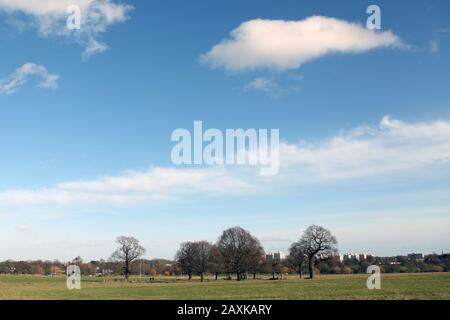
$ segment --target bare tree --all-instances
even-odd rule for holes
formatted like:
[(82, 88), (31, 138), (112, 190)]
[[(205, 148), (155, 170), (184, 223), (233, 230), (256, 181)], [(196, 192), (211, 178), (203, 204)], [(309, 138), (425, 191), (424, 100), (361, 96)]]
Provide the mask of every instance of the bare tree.
[(239, 227), (234, 227), (224, 231), (218, 241), (217, 246), (223, 257), (224, 257), (226, 269), (232, 272), (236, 273), (238, 282), (242, 279), (246, 272), (250, 270), (260, 259), (264, 255), (264, 251), (258, 239), (254, 237), (247, 231)]
[(320, 226), (313, 225), (308, 227), (300, 239), (299, 244), (306, 254), (308, 259), (308, 265), (309, 273), (311, 280), (314, 276), (314, 266), (315, 260), (319, 258), (322, 259), (330, 256), (337, 253), (337, 242), (336, 238), (332, 235), (330, 231)]
[(130, 264), (134, 261), (140, 257), (145, 253), (145, 249), (140, 245), (138, 240), (133, 237), (127, 237), (124, 236), (116, 238), (116, 242), (119, 246), (116, 251), (112, 254), (111, 258), (115, 260), (124, 261), (124, 275), (126, 280), (128, 281), (128, 277), (130, 273)]
[(218, 275), (221, 273), (225, 272), (225, 268), (224, 264), (225, 264), (224, 258), (220, 251), (216, 245), (213, 245), (211, 252), (212, 254), (212, 263), (211, 270), (214, 274), (215, 276), (215, 280), (218, 280)]
[(300, 278), (302, 277), (302, 271), (307, 258), (306, 253), (300, 242), (295, 242), (290, 246), (289, 253), (287, 260), (288, 265), (292, 268), (299, 274)]
[(181, 243), (180, 247), (175, 256), (175, 260), (177, 261), (182, 273), (187, 274), (190, 281), (192, 278), (192, 274), (194, 271), (194, 267), (195, 261), (194, 263), (195, 250), (193, 242), (191, 242)]
[(206, 241), (202, 241), (198, 242), (194, 242), (194, 271), (201, 276), (201, 282), (205, 281), (204, 280), (204, 273), (210, 271), (212, 267), (213, 258), (212, 253), (212, 244)]
[(253, 279), (256, 279), (256, 274), (261, 272), (263, 270), (263, 266), (265, 262), (265, 257), (263, 253), (262, 255), (258, 255), (257, 259), (254, 259), (249, 267), (248, 271), (253, 275)]
[(204, 274), (212, 269), (213, 261), (212, 248), (213, 248), (212, 244), (206, 241), (201, 241), (197, 242), (190, 242), (182, 243), (175, 257), (183, 273), (187, 274), (190, 281), (192, 278), (192, 274), (195, 273), (201, 276), (201, 282), (205, 281), (204, 280)]

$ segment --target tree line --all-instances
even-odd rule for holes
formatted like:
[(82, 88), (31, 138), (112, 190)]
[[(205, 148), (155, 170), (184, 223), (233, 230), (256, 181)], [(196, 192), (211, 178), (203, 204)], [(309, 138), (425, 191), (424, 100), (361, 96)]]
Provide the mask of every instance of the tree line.
[[(282, 263), (281, 259), (266, 260), (265, 252), (259, 240), (248, 231), (240, 227), (233, 227), (224, 231), (215, 244), (206, 241), (186, 242), (182, 243), (175, 256), (175, 260), (179, 270), (191, 280), (193, 275), (199, 275), (202, 282), (204, 281), (204, 275), (208, 273), (213, 274), (217, 280), (219, 274), (225, 274), (227, 279), (231, 279), (234, 274), (237, 281), (241, 281), (251, 274), (255, 277), (257, 273), (263, 273), (271, 269), (274, 279), (276, 273), (282, 277)], [(337, 241), (330, 231), (320, 226), (312, 225), (306, 229), (299, 241), (292, 244), (289, 251), (288, 262), (301, 275), (306, 262), (310, 278), (314, 278), (314, 266), (317, 261), (329, 258), (337, 253)], [(118, 245), (117, 249), (112, 255), (112, 259), (123, 262), (123, 272), (125, 279), (129, 279), (131, 265), (145, 253), (145, 249), (140, 245), (138, 240), (132, 237), (119, 237), (116, 241)]]
[[(283, 275), (289, 273), (297, 273), (301, 278), (306, 272), (311, 279), (316, 274), (338, 274), (365, 273), (369, 265), (374, 264), (381, 266), (382, 272), (450, 272), (449, 254), (439, 255), (435, 254), (427, 256), (419, 260), (412, 260), (405, 256), (389, 257), (369, 257), (363, 260), (351, 259), (344, 261), (340, 261), (337, 254), (337, 241), (330, 231), (322, 227), (314, 225), (309, 227), (304, 231), (299, 240), (291, 244), (288, 255), (285, 259), (275, 258), (268, 259), (259, 240), (248, 231), (240, 227), (229, 228), (223, 232), (215, 243), (204, 241), (185, 242), (181, 244), (173, 260), (157, 259), (148, 260), (140, 258), (145, 254), (145, 249), (141, 246), (138, 240), (132, 237), (120, 237), (116, 239), (117, 248), (108, 260), (104, 260), (85, 262), (78, 256), (69, 263), (78, 265), (84, 275), (108, 276), (122, 274), (128, 282), (130, 274), (144, 274), (149, 276), (162, 275), (186, 275), (190, 281), (193, 276), (199, 276), (203, 282), (206, 274), (215, 276), (216, 281), (221, 274), (229, 280), (234, 278), (239, 281), (244, 280), (250, 275), (255, 279), (257, 274), (271, 274), (273, 279), (282, 279)], [(56, 261), (8, 261), (0, 262), (0, 274), (28, 274), (55, 275), (64, 273), (67, 263)]]

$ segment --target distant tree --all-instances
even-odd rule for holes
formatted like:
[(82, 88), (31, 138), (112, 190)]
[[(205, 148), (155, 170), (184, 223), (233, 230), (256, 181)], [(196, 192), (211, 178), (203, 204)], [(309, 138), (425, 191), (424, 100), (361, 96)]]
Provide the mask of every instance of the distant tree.
[(182, 273), (182, 271), (180, 267), (180, 266), (177, 261), (175, 261), (170, 265), (169, 269), (168, 269), (171, 275), (178, 275)]
[(187, 274), (190, 281), (192, 278), (192, 274), (195, 273), (200, 275), (202, 283), (204, 280), (204, 274), (212, 269), (213, 263), (213, 248), (212, 244), (206, 241), (201, 241), (197, 242), (186, 242), (181, 244), (175, 258), (179, 265), (183, 273)]
[(261, 268), (261, 272), (265, 274), (269, 274), (272, 273), (272, 269), (273, 270), (271, 261), (269, 261), (264, 257), (263, 256)]
[(72, 264), (80, 266), (83, 262), (82, 258), (79, 256), (78, 256), (72, 260)]
[(250, 270), (253, 265), (259, 261), (264, 254), (264, 251), (258, 239), (254, 237), (247, 231), (239, 227), (234, 227), (224, 231), (217, 243), (218, 248), (224, 258), (226, 269), (236, 274), (238, 281), (242, 280), (246, 272)]
[(345, 274), (352, 274), (353, 272), (353, 270), (349, 267), (346, 266), (342, 269), (342, 273)]
[(44, 275), (45, 273), (45, 272), (44, 268), (40, 265), (36, 263), (34, 264), (33, 264), (31, 269), (31, 273), (35, 275)]
[(308, 260), (308, 265), (309, 275), (311, 279), (314, 277), (314, 266), (316, 259), (322, 259), (327, 258), (337, 253), (337, 242), (336, 238), (332, 235), (330, 231), (320, 226), (312, 225), (305, 231), (300, 240), (300, 245), (303, 249), (307, 256)]
[(277, 274), (281, 276), (282, 279), (281, 268), (281, 261), (278, 259), (274, 259), (271, 261), (272, 279), (274, 280), (278, 279)]
[(286, 266), (282, 266), (281, 270), (281, 274), (285, 274), (285, 275), (289, 274), (290, 270), (290, 268)]
[(130, 272), (130, 264), (134, 261), (140, 257), (145, 253), (145, 249), (142, 247), (137, 239), (133, 237), (127, 237), (124, 236), (116, 238), (116, 242), (119, 246), (116, 251), (112, 254), (111, 259), (120, 261), (124, 263), (124, 267), (123, 270), (126, 281), (128, 281), (129, 276)]
[(211, 271), (215, 276), (215, 280), (218, 280), (218, 275), (221, 273), (225, 272), (225, 268), (224, 264), (225, 264), (224, 258), (220, 251), (216, 245), (213, 245), (211, 249), (212, 259)]
[(51, 267), (51, 271), (52, 275), (60, 275), (62, 272), (61, 268), (59, 266), (55, 265)]
[(253, 274), (253, 279), (256, 279), (256, 274), (262, 272), (264, 269), (265, 257), (262, 255), (261, 255), (256, 258), (258, 259), (253, 260), (253, 261), (250, 266), (248, 271)]
[(327, 274), (332, 273), (334, 272), (334, 268), (329, 265), (329, 260), (323, 260), (325, 261), (321, 261), (317, 264), (316, 269), (318, 269), (320, 272), (320, 274)]
[(301, 243), (299, 242), (295, 242), (290, 246), (289, 250), (289, 254), (287, 258), (287, 262), (289, 266), (299, 274), (300, 278), (302, 278), (303, 268), (307, 259), (306, 253)]
[(195, 273), (199, 274), (201, 278), (201, 282), (205, 281), (204, 280), (204, 273), (205, 273), (211, 270), (213, 262), (212, 249), (213, 248), (212, 244), (206, 241), (202, 241), (198, 242), (193, 243), (194, 250), (193, 269)]
[(14, 262), (11, 260), (7, 260), (5, 263), (5, 265), (6, 273), (11, 274), (17, 274), (17, 269)]
[(195, 250), (194, 243), (192, 242), (185, 242), (180, 245), (180, 247), (175, 256), (175, 258), (182, 273), (187, 274), (190, 280), (192, 279), (192, 275), (194, 271), (194, 264)]

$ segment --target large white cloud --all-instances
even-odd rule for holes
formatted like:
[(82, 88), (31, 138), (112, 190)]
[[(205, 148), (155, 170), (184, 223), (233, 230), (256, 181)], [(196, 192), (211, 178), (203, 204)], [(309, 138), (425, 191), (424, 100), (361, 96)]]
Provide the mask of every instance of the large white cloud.
[(445, 120), (437, 121), (408, 123), (385, 116), (377, 127), (369, 126), (362, 126), (318, 142), (304, 142), (297, 144), (282, 144), (280, 153), (281, 157), (280, 164), (288, 171), (294, 171), (297, 177), (303, 181), (320, 181), (374, 176), (391, 173), (399, 173), (428, 166), (450, 162), (450, 121)]
[(155, 202), (173, 200), (184, 196), (195, 195), (212, 195), (233, 194), (252, 189), (253, 187), (224, 170), (218, 168), (194, 169), (157, 168), (144, 171), (134, 171), (115, 176), (109, 176), (87, 181), (69, 181), (51, 187), (32, 190), (11, 190), (0, 193), (0, 205), (25, 206), (48, 205), (68, 206), (77, 205), (86, 205), (99, 203), (109, 205), (149, 204)]
[[(105, 51), (109, 47), (105, 44), (97, 39), (98, 35), (106, 31), (108, 27), (113, 24), (125, 21), (128, 17), (128, 13), (133, 8), (129, 5), (123, 4), (113, 0), (11, 0), (0, 0), (0, 9), (7, 13), (13, 14), (19, 12), (23, 13), (30, 18), (30, 22), (37, 28), (39, 33), (43, 36), (63, 36), (70, 37), (85, 46), (84, 56), (87, 56)], [(69, 16), (67, 12), (67, 8), (73, 5), (78, 6), (81, 10), (82, 24), (80, 30), (68, 30), (66, 26), (66, 21)]]
[(378, 126), (363, 126), (317, 142), (303, 142), (296, 144), (282, 143), (280, 147), (280, 172), (278, 176), (259, 176), (259, 167), (228, 168), (212, 167), (195, 169), (179, 168), (155, 168), (147, 171), (129, 172), (121, 175), (104, 177), (87, 181), (69, 181), (53, 186), (36, 189), (7, 190), (0, 193), (0, 208), (47, 205), (54, 206), (83, 206), (96, 204), (105, 205), (142, 205), (165, 201), (172, 201), (194, 196), (223, 196), (253, 194), (266, 194), (284, 187), (288, 188), (313, 183), (328, 183), (333, 181), (403, 174), (416, 170), (423, 170), (431, 166), (450, 163), (450, 121), (445, 120), (424, 122), (403, 122), (385, 116)]
[(3, 79), (0, 79), (0, 94), (11, 94), (15, 92), (27, 82), (30, 77), (37, 77), (41, 79), (38, 85), (39, 87), (49, 89), (57, 89), (58, 83), (59, 75), (49, 73), (44, 66), (33, 63), (26, 63), (18, 68), (9, 76)]
[(201, 60), (214, 68), (223, 67), (230, 71), (235, 71), (259, 68), (269, 68), (283, 70), (297, 68), (309, 61), (331, 53), (361, 53), (375, 48), (401, 46), (401, 40), (390, 31), (372, 31), (358, 24), (334, 18), (319, 16), (313, 16), (300, 21), (268, 20), (257, 19), (245, 22), (230, 33), (230, 39), (227, 39), (216, 45), (207, 53), (201, 56)]

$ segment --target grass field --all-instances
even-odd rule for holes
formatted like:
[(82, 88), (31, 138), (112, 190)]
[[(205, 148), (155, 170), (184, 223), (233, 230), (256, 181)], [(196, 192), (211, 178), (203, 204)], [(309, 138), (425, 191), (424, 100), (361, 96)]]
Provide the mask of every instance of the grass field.
[(284, 280), (271, 280), (265, 279), (247, 280), (241, 282), (209, 279), (202, 284), (197, 280), (190, 281), (167, 277), (156, 278), (152, 283), (147, 279), (142, 279), (146, 282), (126, 283), (122, 281), (105, 280), (104, 278), (82, 278), (82, 290), (70, 290), (66, 288), (65, 277), (23, 276), (0, 276), (0, 299), (111, 299), (178, 299), (182, 300), (197, 299), (328, 299), (450, 299), (450, 273), (429, 273), (425, 274), (382, 274), (382, 290), (367, 290), (366, 285), (367, 275), (348, 275), (318, 276), (315, 280), (301, 279), (291, 276)]

